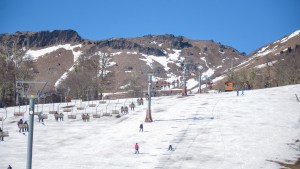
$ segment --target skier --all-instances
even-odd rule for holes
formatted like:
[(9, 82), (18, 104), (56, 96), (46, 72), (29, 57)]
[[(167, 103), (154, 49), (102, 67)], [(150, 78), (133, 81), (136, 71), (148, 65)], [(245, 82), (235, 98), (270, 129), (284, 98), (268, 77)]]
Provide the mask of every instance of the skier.
[(168, 151), (169, 150), (173, 151), (171, 150), (173, 150), (172, 145), (169, 145)]
[(21, 118), (17, 123), (17, 124), (19, 128), (19, 132), (21, 132), (21, 128), (23, 133), (24, 132), (24, 128), (19, 127), (20, 124), (23, 124), (23, 120)]
[(125, 106), (124, 111), (124, 113), (128, 113), (128, 108), (129, 107)]
[(63, 113), (60, 113), (60, 121), (63, 121), (63, 115), (64, 117)]
[(86, 120), (85, 115), (86, 114), (82, 113), (82, 119), (84, 123)]
[(2, 132), (3, 132), (1, 128), (0, 126), (0, 128), (1, 140), (0, 141), (4, 141), (4, 137), (2, 136)]
[(26, 127), (25, 129), (25, 133), (27, 131), (28, 133), (29, 129), (28, 124), (26, 120), (24, 123)]
[(9, 165), (7, 169), (11, 169), (13, 168)]
[(137, 142), (135, 145), (135, 154), (138, 153), (139, 155), (139, 146)]
[(41, 120), (43, 124), (43, 121), (42, 112), (39, 112), (38, 116), (39, 122), (39, 124)]
[(241, 95), (244, 95), (244, 87), (242, 87), (241, 91), (242, 89), (242, 91)]
[(141, 105), (143, 105), (143, 98), (140, 99)]
[(135, 106), (136, 105), (132, 102), (130, 106), (131, 110), (134, 110)]
[(56, 111), (54, 115), (55, 116), (55, 120), (58, 121), (58, 112)]
[(140, 132), (142, 131), (143, 133), (143, 124), (141, 122), (140, 127), (139, 133)]

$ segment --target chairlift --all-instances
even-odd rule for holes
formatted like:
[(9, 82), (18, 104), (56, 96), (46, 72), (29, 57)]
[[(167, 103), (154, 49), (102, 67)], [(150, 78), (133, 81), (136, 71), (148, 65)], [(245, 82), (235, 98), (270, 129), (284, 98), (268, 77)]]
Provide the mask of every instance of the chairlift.
[(106, 106), (106, 112), (102, 114), (104, 115), (102, 116), (112, 116), (111, 113), (108, 113), (107, 109), (110, 104), (110, 100), (109, 100)]
[(5, 115), (6, 115), (4, 119), (4, 111), (3, 114), (1, 122), (2, 120), (2, 132), (0, 132), (0, 137), (8, 137), (9, 135), (8, 129), (7, 131), (4, 131), (4, 121), (6, 120), (7, 116), (7, 109), (5, 108), (4, 107), (5, 111)]
[[(39, 101), (38, 101), (38, 103), (36, 104), (36, 109), (35, 109), (36, 111), (34, 111), (34, 115), (38, 115), (39, 113), (43, 113), (43, 104), (42, 104), (42, 111), (39, 111)], [(39, 99), (38, 99), (39, 100)]]
[(117, 106), (119, 102), (119, 99), (118, 99), (116, 104), (115, 105), (114, 110), (112, 110), (112, 114), (119, 114), (119, 110), (117, 110)]
[(106, 101), (104, 100), (100, 100), (99, 103), (102, 104), (106, 104)]
[(85, 121), (89, 121), (90, 117), (88, 113), (86, 113), (86, 107), (85, 109), (85, 114), (82, 113), (82, 120)]
[(90, 108), (91, 107), (96, 107), (96, 103), (95, 105), (93, 102), (92, 100), (92, 104), (88, 104)]
[[(23, 111), (21, 111), (21, 107), (19, 103), (18, 110), (19, 111), (14, 110), (14, 116), (24, 116), (25, 112)], [(15, 108), (16, 110), (16, 107)]]
[[(76, 119), (76, 115), (71, 113), (73, 113), (73, 107), (70, 109), (64, 109), (64, 112), (71, 112), (70, 116), (68, 113), (68, 119)], [(65, 111), (66, 110), (68, 111)]]
[(75, 100), (75, 103), (77, 110), (84, 110), (85, 109), (83, 105), (82, 107), (82, 100), (81, 99), (77, 101), (81, 102), (79, 103), (79, 107), (77, 103), (76, 104), (77, 100)]
[(55, 105), (53, 101), (52, 106), (52, 111), (51, 111), (49, 106), (49, 114), (55, 114), (59, 112), (57, 111), (55, 111), (54, 108)]
[(98, 114), (97, 109), (100, 105), (100, 103), (96, 106), (95, 110), (96, 110), (95, 114), (92, 115), (94, 119), (95, 118), (100, 118), (100, 114)]
[[(64, 114), (63, 113), (59, 113), (59, 108), (61, 103), (59, 103), (57, 107), (57, 111), (53, 111), (55, 113), (53, 113), (56, 121), (58, 121), (58, 119), (61, 119), (63, 121)], [(54, 110), (54, 106), (53, 109)], [(52, 113), (51, 112), (51, 114), (52, 114)]]

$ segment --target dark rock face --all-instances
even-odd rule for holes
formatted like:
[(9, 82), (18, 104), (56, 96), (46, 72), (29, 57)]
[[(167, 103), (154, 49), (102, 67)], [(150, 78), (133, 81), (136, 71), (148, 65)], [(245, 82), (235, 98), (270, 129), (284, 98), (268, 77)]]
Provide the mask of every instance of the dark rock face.
[(113, 49), (120, 50), (128, 49), (129, 50), (136, 50), (141, 53), (149, 55), (161, 56), (165, 56), (165, 55), (162, 50), (161, 50), (157, 48), (149, 47), (145, 47), (138, 44), (130, 41), (123, 38), (119, 39), (116, 39), (100, 41), (97, 41), (96, 46), (100, 48), (105, 47), (109, 47)]
[(192, 43), (191, 45), (188, 41), (184, 40), (183, 36), (177, 36), (177, 37), (171, 34), (166, 34), (164, 35), (160, 35), (156, 36), (148, 35), (143, 37), (154, 38), (155, 41), (155, 37), (158, 41), (164, 41), (168, 42), (173, 49), (181, 49), (185, 48), (192, 47)]
[(12, 42), (16, 42), (20, 45), (23, 45), (30, 48), (37, 48), (54, 45), (56, 44), (73, 43), (79, 42), (83, 41), (76, 31), (72, 30), (56, 30), (54, 31), (49, 31), (33, 32), (35, 33), (29, 32), (17, 32), (14, 34), (8, 35), (10, 34), (1, 34), (0, 37), (0, 41), (2, 42), (6, 41), (8, 45), (14, 43)]
[(72, 30), (66, 30), (64, 31), (56, 30), (51, 32), (49, 31), (44, 31), (34, 34), (33, 35), (29, 37), (29, 46), (32, 47), (42, 47), (50, 45), (52, 45), (60, 43), (67, 43), (78, 42), (82, 39), (81, 38), (76, 31)]

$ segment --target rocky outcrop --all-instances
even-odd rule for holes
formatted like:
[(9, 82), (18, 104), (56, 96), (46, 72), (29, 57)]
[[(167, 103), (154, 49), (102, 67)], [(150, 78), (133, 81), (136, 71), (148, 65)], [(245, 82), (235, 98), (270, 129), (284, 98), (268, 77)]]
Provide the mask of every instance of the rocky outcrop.
[(126, 49), (131, 50), (135, 50), (141, 53), (149, 55), (161, 56), (165, 56), (165, 55), (162, 50), (161, 50), (157, 48), (142, 46), (141, 45), (126, 39), (122, 38), (118, 39), (113, 39), (101, 41), (97, 41), (96, 44), (96, 46), (100, 48), (105, 47), (109, 47), (116, 50), (122, 50)]
[(58, 44), (73, 43), (77, 43), (83, 41), (83, 39), (79, 36), (77, 32), (73, 30), (54, 30), (56, 31), (51, 31), (31, 32), (17, 32), (14, 34), (1, 34), (0, 37), (0, 42), (4, 42), (9, 46), (13, 45), (11, 44), (17, 42), (17, 44), (22, 45), (29, 48), (41, 48), (47, 46), (55, 45)]

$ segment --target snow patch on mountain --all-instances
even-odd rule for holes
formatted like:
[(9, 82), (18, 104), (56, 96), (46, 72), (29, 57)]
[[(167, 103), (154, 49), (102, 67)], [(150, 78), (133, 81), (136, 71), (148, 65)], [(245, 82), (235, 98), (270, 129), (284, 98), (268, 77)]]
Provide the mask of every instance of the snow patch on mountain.
[(273, 64), (278, 62), (276, 59), (275, 61), (269, 62), (255, 66), (254, 68), (261, 69), (259, 68), (263, 68), (269, 66), (273, 66)]
[(282, 39), (281, 39), (280, 43), (283, 43), (296, 36), (299, 36), (300, 32), (300, 30), (298, 30), (294, 32), (290, 35)]
[(75, 52), (74, 49), (78, 47), (81, 48), (82, 45), (81, 44), (72, 46), (71, 44), (66, 44), (62, 45), (58, 45), (42, 49), (38, 50), (31, 50), (31, 49), (27, 51), (25, 55), (27, 55), (31, 56), (32, 59), (35, 60), (42, 56), (44, 56), (44, 55), (55, 51), (61, 48), (65, 49), (66, 50), (72, 50), (74, 57), (74, 61), (76, 58), (76, 61), (78, 57), (81, 53), (81, 51), (79, 51)]

